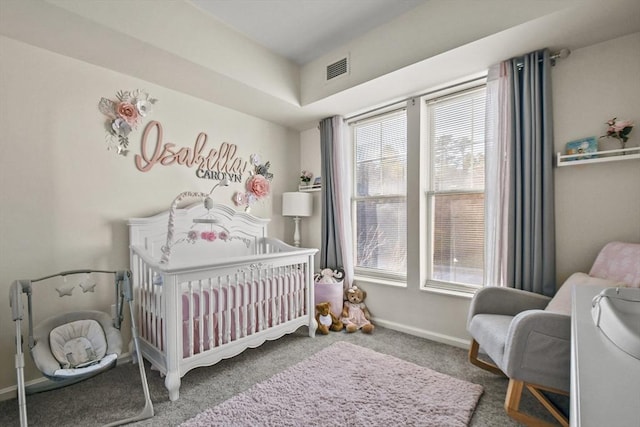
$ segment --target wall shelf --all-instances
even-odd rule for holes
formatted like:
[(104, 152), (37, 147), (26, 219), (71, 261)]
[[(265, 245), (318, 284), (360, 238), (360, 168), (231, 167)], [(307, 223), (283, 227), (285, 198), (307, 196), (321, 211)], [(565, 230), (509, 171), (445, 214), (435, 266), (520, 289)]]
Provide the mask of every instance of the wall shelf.
[(321, 191), (321, 185), (315, 185), (309, 184), (311, 185), (299, 185), (298, 190), (300, 192), (316, 192)]
[(601, 151), (585, 154), (584, 153), (580, 154), (564, 155), (559, 152), (557, 154), (557, 167), (566, 166), (571, 166), (587, 164), (609, 162), (627, 160), (640, 159), (640, 147), (628, 147), (630, 148)]

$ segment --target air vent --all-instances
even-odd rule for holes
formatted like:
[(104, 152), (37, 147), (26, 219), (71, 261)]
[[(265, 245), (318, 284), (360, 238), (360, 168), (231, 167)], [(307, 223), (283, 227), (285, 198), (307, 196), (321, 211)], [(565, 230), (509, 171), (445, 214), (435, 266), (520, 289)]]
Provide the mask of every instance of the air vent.
[(328, 81), (348, 73), (348, 59), (349, 58), (345, 57), (331, 64), (326, 67), (326, 80)]

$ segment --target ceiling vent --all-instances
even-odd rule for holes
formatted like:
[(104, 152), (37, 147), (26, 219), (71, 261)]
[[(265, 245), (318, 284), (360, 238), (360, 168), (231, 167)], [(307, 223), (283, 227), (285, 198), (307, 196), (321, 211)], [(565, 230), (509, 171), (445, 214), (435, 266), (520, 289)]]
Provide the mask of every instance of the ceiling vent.
[(339, 60), (331, 64), (326, 67), (326, 82), (344, 75), (348, 74), (349, 68), (348, 57), (344, 57)]

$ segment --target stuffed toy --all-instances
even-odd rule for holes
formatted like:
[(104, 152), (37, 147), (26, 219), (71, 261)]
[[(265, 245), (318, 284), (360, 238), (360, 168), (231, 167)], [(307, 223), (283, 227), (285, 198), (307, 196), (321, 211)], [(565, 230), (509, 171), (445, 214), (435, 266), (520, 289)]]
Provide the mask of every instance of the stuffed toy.
[(318, 330), (321, 334), (326, 335), (329, 333), (329, 330), (338, 332), (342, 330), (344, 326), (342, 322), (331, 311), (331, 306), (330, 302), (324, 302), (316, 305), (316, 320), (318, 324)]
[(352, 286), (345, 291), (345, 300), (343, 307), (341, 320), (345, 327), (347, 332), (354, 332), (361, 328), (363, 333), (372, 333), (375, 327), (370, 320), (370, 314), (364, 302), (367, 293), (356, 286)]
[(315, 273), (314, 278), (315, 282), (320, 283), (336, 283), (343, 278), (344, 274), (340, 271), (336, 270), (333, 270), (329, 268), (325, 268), (319, 273)]

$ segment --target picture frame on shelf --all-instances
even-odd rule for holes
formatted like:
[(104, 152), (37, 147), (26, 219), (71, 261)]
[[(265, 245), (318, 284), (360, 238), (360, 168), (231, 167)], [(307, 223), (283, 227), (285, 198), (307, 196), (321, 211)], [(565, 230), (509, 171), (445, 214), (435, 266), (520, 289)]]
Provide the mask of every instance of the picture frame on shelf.
[(312, 187), (313, 188), (320, 188), (322, 184), (322, 181), (320, 176), (316, 177), (315, 178)]
[(593, 158), (597, 157), (598, 148), (598, 144), (596, 136), (591, 136), (576, 140), (566, 143), (566, 155), (576, 156), (571, 158), (571, 160), (577, 160)]

